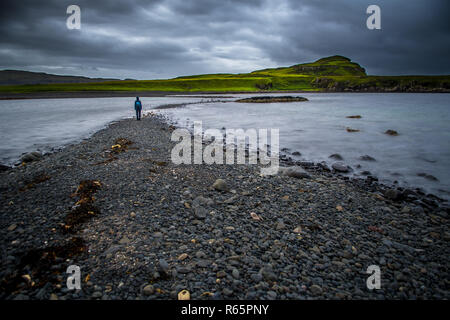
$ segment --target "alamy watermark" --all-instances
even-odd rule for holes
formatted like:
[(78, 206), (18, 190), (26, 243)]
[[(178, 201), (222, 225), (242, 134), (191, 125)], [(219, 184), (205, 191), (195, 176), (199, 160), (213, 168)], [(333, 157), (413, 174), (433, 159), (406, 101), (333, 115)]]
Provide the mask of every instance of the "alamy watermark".
[(66, 13), (71, 15), (67, 18), (66, 23), (66, 25), (69, 30), (77, 29), (81, 29), (81, 10), (79, 6), (77, 5), (69, 5), (67, 8)]
[[(188, 129), (178, 128), (172, 132), (171, 141), (178, 142), (172, 150), (171, 155), (171, 159), (174, 164), (230, 164), (246, 164), (246, 159), (248, 156), (248, 164), (257, 164), (259, 159), (260, 165), (269, 165), (261, 168), (261, 174), (266, 175), (273, 175), (278, 173), (279, 165), (279, 129), (269, 128), (271, 129), (225, 129), (225, 136), (220, 129), (208, 129), (203, 132), (201, 121), (194, 121), (194, 125), (193, 138), (191, 133)], [(211, 142), (203, 148), (204, 137), (208, 137)]]
[(371, 15), (366, 19), (366, 25), (369, 30), (372, 30), (377, 29), (377, 30), (381, 29), (381, 10), (379, 6), (377, 5), (371, 5), (367, 7), (366, 13)]
[(381, 287), (381, 271), (379, 266), (377, 265), (371, 265), (367, 267), (366, 273), (371, 275), (366, 279), (366, 285), (369, 290), (378, 289), (382, 288)]
[(75, 265), (70, 265), (65, 272), (71, 275), (67, 278), (66, 284), (68, 289), (72, 290), (76, 289), (77, 290), (81, 289), (81, 271), (79, 266)]

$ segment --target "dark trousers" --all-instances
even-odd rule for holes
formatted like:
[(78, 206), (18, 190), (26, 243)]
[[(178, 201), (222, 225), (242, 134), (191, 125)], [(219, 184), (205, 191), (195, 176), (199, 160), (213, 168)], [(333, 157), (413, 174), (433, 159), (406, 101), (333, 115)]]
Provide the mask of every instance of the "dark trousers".
[(141, 109), (136, 109), (136, 116), (137, 120), (140, 120), (141, 118)]

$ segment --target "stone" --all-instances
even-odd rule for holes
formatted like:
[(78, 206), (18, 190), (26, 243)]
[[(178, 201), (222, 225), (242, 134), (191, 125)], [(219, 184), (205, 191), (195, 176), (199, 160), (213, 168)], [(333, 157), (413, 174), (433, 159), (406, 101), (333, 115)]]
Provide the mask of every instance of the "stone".
[(349, 167), (343, 163), (341, 162), (336, 162), (332, 164), (332, 167), (335, 171), (345, 173), (350, 171)]
[(308, 172), (307, 173), (304, 169), (299, 166), (293, 166), (295, 167), (281, 168), (279, 169), (279, 173), (280, 172), (282, 176), (287, 176), (299, 179), (307, 179), (311, 178), (311, 177)]
[(398, 132), (394, 130), (389, 129), (385, 131), (385, 134), (392, 136), (397, 136), (398, 134)]
[(269, 299), (276, 299), (277, 297), (277, 293), (271, 290), (267, 292), (267, 295)]
[(368, 155), (364, 155), (360, 157), (360, 160), (365, 161), (376, 161), (376, 159)]
[(153, 294), (155, 291), (153, 285), (149, 284), (144, 287), (142, 291), (144, 295), (148, 296)]
[(169, 269), (169, 266), (166, 260), (164, 259), (160, 259), (159, 262), (159, 270), (163, 272), (164, 273), (168, 273)]
[(194, 213), (196, 218), (202, 220), (206, 218), (208, 213), (208, 212), (205, 208), (201, 206), (198, 206), (194, 208)]
[(9, 231), (14, 231), (16, 229), (17, 225), (15, 224), (10, 225), (7, 229)]
[(330, 158), (341, 161), (342, 159), (343, 161), (343, 157), (339, 154), (333, 154), (328, 157)]
[(119, 242), (119, 244), (126, 244), (130, 243), (130, 239), (128, 239), (125, 235)]
[(23, 162), (27, 163), (40, 160), (42, 158), (42, 154), (39, 152), (31, 152), (26, 154), (21, 157), (21, 162)]
[(183, 290), (178, 293), (178, 300), (190, 300), (190, 294), (188, 290)]
[(212, 206), (214, 205), (214, 201), (213, 199), (201, 196), (198, 196), (193, 200), (192, 205), (194, 208), (200, 206)]
[(226, 288), (224, 288), (223, 291), (222, 291), (225, 296), (230, 296), (231, 294), (232, 296), (233, 290)]
[(232, 275), (235, 279), (239, 279), (240, 275), (238, 270), (237, 269), (233, 269), (232, 271)]
[(384, 196), (389, 199), (392, 200), (397, 200), (399, 198), (400, 194), (397, 190), (393, 189), (388, 189), (384, 192)]
[(218, 273), (217, 271), (216, 277), (218, 278), (222, 278), (226, 276), (226, 275), (225, 271), (219, 271)]
[(300, 226), (296, 227), (293, 231), (295, 233), (301, 233), (302, 232), (302, 228)]
[(311, 293), (314, 295), (318, 295), (322, 294), (322, 288), (320, 286), (313, 284), (310, 288)]
[(214, 189), (220, 191), (228, 191), (229, 189), (229, 187), (225, 181), (226, 180), (220, 179), (218, 179), (214, 182), (213, 187)]
[(285, 228), (285, 225), (283, 221), (279, 221), (276, 225), (276, 230), (281, 230)]
[(179, 257), (178, 255), (178, 260), (182, 261), (186, 259), (188, 256), (188, 254), (186, 253), (181, 254)]

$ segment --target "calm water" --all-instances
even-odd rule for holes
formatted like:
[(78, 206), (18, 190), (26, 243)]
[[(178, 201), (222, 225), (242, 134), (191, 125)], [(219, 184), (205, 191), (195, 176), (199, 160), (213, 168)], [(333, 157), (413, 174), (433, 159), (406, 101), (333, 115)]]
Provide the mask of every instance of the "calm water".
[[(396, 180), (400, 185), (417, 186), (446, 198), (450, 199), (450, 94), (370, 94), (341, 93), (337, 94), (301, 94), (310, 100), (309, 102), (260, 104), (224, 103), (190, 105), (180, 109), (164, 111), (182, 124), (190, 126), (194, 120), (203, 120), (203, 128), (280, 128), (280, 147), (288, 147), (292, 151), (298, 151), (303, 155), (293, 158), (318, 162), (325, 161), (331, 165), (334, 161), (328, 157), (335, 153), (340, 154), (346, 163), (353, 167), (356, 174), (366, 169), (388, 184)], [(378, 161), (372, 162), (358, 160), (361, 155), (370, 155)], [(416, 174), (425, 173), (435, 177), (440, 181), (430, 181)], [(399, 136), (389, 136), (383, 133), (389, 129), (397, 130)], [(346, 119), (351, 115), (361, 115), (362, 119)], [(361, 130), (354, 133), (347, 132), (346, 127)], [(359, 163), (360, 169), (355, 168)]]
[[(0, 163), (14, 164), (23, 153), (37, 150), (45, 152), (49, 151), (53, 148), (78, 141), (89, 136), (93, 133), (104, 127), (110, 122), (135, 116), (134, 105), (134, 98), (89, 98), (67, 99), (38, 99), (16, 100), (0, 100), (0, 134), (2, 138), (0, 142)], [(203, 99), (181, 98), (157, 98), (147, 99), (143, 98), (143, 111), (158, 105), (187, 102), (200, 101)]]
[[(334, 163), (328, 156), (338, 152), (347, 164), (354, 168), (356, 174), (366, 169), (387, 183), (397, 180), (401, 185), (417, 186), (446, 198), (450, 197), (450, 94), (340, 94), (301, 94), (311, 101), (298, 103), (248, 104), (229, 103), (203, 103), (188, 105), (182, 108), (159, 110), (181, 124), (190, 126), (194, 120), (203, 120), (203, 128), (280, 128), (280, 145), (303, 154), (296, 159)], [(2, 138), (0, 144), (0, 162), (10, 164), (15, 163), (22, 153), (37, 150), (46, 151), (87, 137), (112, 121), (134, 116), (133, 98), (84, 98), (72, 99), (0, 100), (0, 133)], [(144, 111), (158, 105), (189, 102), (200, 102), (202, 98), (172, 97), (168, 98), (144, 98)], [(416, 174), (425, 173), (435, 176), (439, 181), (430, 181)], [(361, 155), (369, 155), (375, 158), (376, 162), (359, 161)], [(383, 134), (388, 129), (396, 130), (401, 135), (394, 137)], [(346, 119), (351, 115), (361, 115), (363, 119)], [(350, 133), (345, 130), (348, 126), (361, 132)], [(358, 163), (362, 169), (355, 168)]]

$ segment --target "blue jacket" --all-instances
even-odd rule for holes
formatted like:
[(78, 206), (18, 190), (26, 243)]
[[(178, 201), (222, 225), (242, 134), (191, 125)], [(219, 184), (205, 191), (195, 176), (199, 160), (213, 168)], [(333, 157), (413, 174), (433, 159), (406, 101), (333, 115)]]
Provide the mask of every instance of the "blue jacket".
[(142, 104), (140, 100), (136, 100), (135, 103), (135, 110), (142, 110)]

